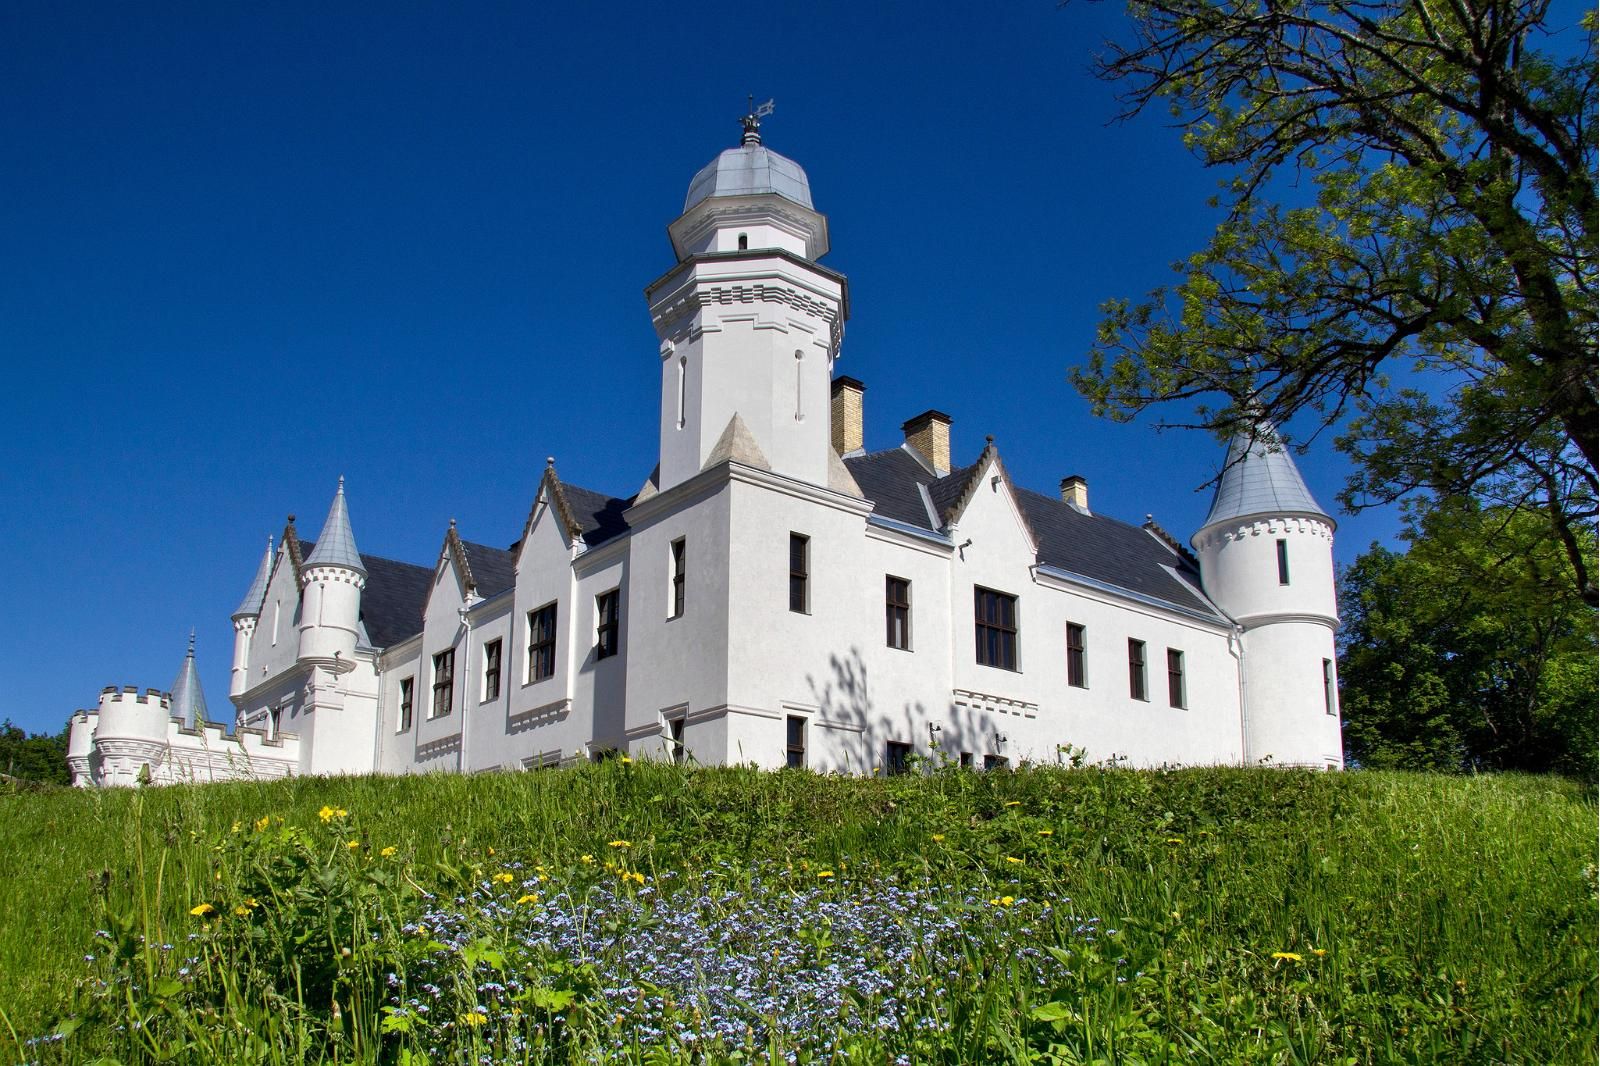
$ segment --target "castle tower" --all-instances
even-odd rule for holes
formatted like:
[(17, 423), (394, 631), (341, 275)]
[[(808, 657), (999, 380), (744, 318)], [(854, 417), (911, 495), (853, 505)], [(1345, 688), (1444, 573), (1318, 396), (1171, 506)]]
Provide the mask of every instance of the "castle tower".
[(366, 571), (356, 547), (349, 520), (342, 476), (337, 491), (312, 553), (304, 561), (300, 575), (302, 593), (299, 653), (299, 660), (339, 674), (353, 665), (360, 622), (361, 594), (366, 582)]
[(254, 578), (242, 600), (231, 616), (235, 634), (235, 641), (230, 680), (230, 698), (240, 697), (249, 687), (247, 674), (250, 648), (272, 571), (274, 556), (272, 538), (269, 534), (266, 549)]
[(744, 117), (742, 145), (725, 151), (693, 177), (682, 213), (668, 228), (678, 264), (645, 290), (661, 345), (660, 490), (695, 477), (707, 464), (736, 415), (774, 472), (818, 485), (830, 484), (830, 381), (848, 311), (846, 279), (816, 263), (828, 250), (827, 221), (812, 205), (808, 179), (798, 164), (762, 146), (759, 120), (771, 107), (765, 104)]
[(1261, 426), (1253, 444), (1245, 433), (1230, 441), (1226, 464), (1205, 523), (1191, 540), (1199, 556), (1205, 592), (1239, 625), (1243, 679), (1243, 742), (1245, 763), (1343, 767), (1337, 698), (1334, 636), (1338, 626), (1332, 551), (1335, 522), (1313, 499), (1292, 459), (1271, 426)]
[(106, 786), (131, 786), (156, 781), (169, 751), (168, 732), (170, 705), (168, 697), (154, 689), (147, 689), (141, 694), (137, 686), (109, 686), (101, 693), (97, 714), (94, 718), (93, 753), (98, 759), (99, 784)]
[(205, 700), (195, 662), (195, 634), (191, 628), (187, 653), (170, 690), (170, 715), (179, 719), (185, 729), (197, 729), (204, 725), (208, 720)]

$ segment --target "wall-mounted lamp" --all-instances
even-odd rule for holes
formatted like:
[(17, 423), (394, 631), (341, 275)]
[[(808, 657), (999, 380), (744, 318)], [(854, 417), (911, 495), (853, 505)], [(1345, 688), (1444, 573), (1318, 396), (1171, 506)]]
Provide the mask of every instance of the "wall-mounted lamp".
[(995, 739), (997, 746), (1006, 744), (1008, 741), (1008, 736), (1004, 733), (996, 732)]

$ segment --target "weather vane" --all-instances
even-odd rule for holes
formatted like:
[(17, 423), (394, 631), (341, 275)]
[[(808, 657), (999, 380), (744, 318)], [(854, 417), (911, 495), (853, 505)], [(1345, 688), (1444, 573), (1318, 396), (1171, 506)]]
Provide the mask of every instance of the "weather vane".
[(754, 104), (754, 96), (750, 94), (747, 114), (741, 120), (744, 132), (742, 141), (743, 145), (760, 145), (761, 141), (759, 132), (760, 120), (774, 112), (774, 101), (770, 99), (758, 106)]

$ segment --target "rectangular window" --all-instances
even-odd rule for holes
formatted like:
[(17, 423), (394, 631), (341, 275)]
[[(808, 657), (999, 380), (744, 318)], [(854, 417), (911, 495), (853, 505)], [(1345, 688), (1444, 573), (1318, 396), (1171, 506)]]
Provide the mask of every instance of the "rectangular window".
[(1148, 700), (1146, 676), (1145, 642), (1131, 639), (1128, 642), (1129, 682), (1131, 699)]
[(1287, 540), (1279, 538), (1276, 542), (1276, 553), (1278, 572), (1278, 580), (1280, 585), (1290, 585), (1290, 579)]
[(683, 615), (685, 607), (686, 545), (684, 537), (671, 542), (671, 610), (668, 618), (677, 618)]
[(555, 665), (556, 631), (556, 604), (553, 602), (528, 613), (529, 642), (528, 647), (528, 682), (537, 682), (553, 676)]
[(1176, 708), (1186, 708), (1186, 700), (1183, 658), (1183, 651), (1169, 648), (1167, 652), (1167, 669), (1170, 706)]
[(906, 774), (910, 769), (911, 744), (891, 741), (887, 743), (884, 769), (886, 774), (890, 776)]
[(501, 689), (502, 641), (497, 639), (484, 644), (484, 661), (483, 702), (491, 702), (498, 699)]
[(908, 651), (910, 647), (910, 615), (911, 601), (909, 580), (892, 576), (886, 576), (886, 643), (888, 647)]
[(412, 726), (414, 695), (414, 678), (408, 677), (400, 679), (399, 714), (399, 725), (398, 732), (404, 733), (409, 732)]
[(1017, 640), (1016, 605), (1018, 600), (1015, 596), (974, 585), (975, 604), (976, 660), (978, 664), (1010, 670), (1017, 670), (1016, 644)]
[(618, 654), (619, 643), (620, 589), (613, 589), (596, 596), (596, 659), (602, 659)]
[(432, 688), (432, 704), (431, 717), (436, 718), (450, 714), (453, 708), (453, 682), (454, 648), (433, 655), (434, 682)]
[(1067, 668), (1067, 678), (1071, 687), (1087, 688), (1086, 671), (1086, 631), (1084, 625), (1068, 622), (1066, 626)]
[(1009, 764), (1007, 757), (994, 754), (987, 754), (984, 758), (984, 763), (983, 768), (987, 771), (1006, 769)]
[(959, 756), (959, 766), (963, 769), (972, 769), (974, 765), (974, 755), (970, 752), (961, 752)]
[(789, 715), (786, 722), (786, 766), (792, 768), (802, 768), (806, 766), (806, 720), (803, 716)]
[(1326, 714), (1337, 715), (1337, 705), (1334, 666), (1333, 660), (1324, 658), (1322, 662), (1323, 685)]
[(791, 533), (789, 539), (789, 611), (796, 613), (809, 613), (809, 538), (801, 534)]
[(670, 720), (668, 724), (672, 758), (675, 763), (683, 763), (686, 758), (685, 736), (686, 720), (684, 715)]

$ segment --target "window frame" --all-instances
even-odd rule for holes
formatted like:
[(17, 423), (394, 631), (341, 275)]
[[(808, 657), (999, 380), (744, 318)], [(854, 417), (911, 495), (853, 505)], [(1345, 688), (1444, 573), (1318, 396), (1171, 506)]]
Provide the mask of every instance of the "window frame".
[[(975, 659), (977, 664), (1020, 673), (1019, 648), (1019, 600), (1016, 595), (974, 584)], [(996, 609), (992, 620), (985, 617), (985, 597), (993, 597), (988, 602), (1004, 610)], [(1002, 661), (991, 661), (991, 655), (996, 653)], [(1009, 612), (1009, 623), (1002, 617)]]
[(1149, 692), (1147, 672), (1147, 645), (1145, 641), (1128, 638), (1129, 698), (1149, 703)]
[[(912, 607), (911, 580), (893, 575), (885, 574), (885, 626), (886, 646), (893, 649), (912, 651), (911, 613)], [(898, 599), (896, 593), (896, 584), (900, 586)]]
[(1069, 687), (1088, 689), (1087, 668), (1087, 649), (1086, 628), (1084, 624), (1069, 621), (1065, 623), (1066, 629), (1066, 652), (1067, 682)]
[[(556, 653), (558, 612), (557, 601), (552, 601), (527, 612), (528, 636), (526, 670), (527, 684), (534, 684), (552, 678), (556, 671)], [(547, 633), (542, 619), (548, 611), (548, 625)]]
[(488, 703), (498, 700), (502, 690), (503, 656), (503, 641), (499, 637), (485, 643), (483, 647), (484, 662), (483, 667), (483, 694), (480, 703)]
[(885, 777), (908, 774), (911, 770), (910, 759), (914, 749), (910, 743), (892, 740), (888, 740), (885, 745), (884, 768)]
[(808, 719), (805, 715), (788, 714), (785, 720), (786, 735), (785, 740), (786, 768), (804, 769), (807, 765), (808, 729)]
[(1010, 769), (1010, 761), (1008, 757), (995, 753), (986, 753), (984, 757), (983, 772)]
[(453, 711), (454, 669), (455, 648), (451, 647), (434, 654), (432, 658), (433, 670), (432, 697), (429, 718), (431, 720), (449, 716)]
[(1276, 556), (1278, 572), (1278, 582), (1280, 586), (1287, 586), (1291, 584), (1288, 551), (1288, 542), (1286, 538), (1277, 538), (1276, 543)]
[(409, 733), (413, 725), (414, 715), (415, 675), (399, 678), (399, 712), (397, 734)]
[(596, 626), (595, 657), (597, 661), (616, 656), (620, 651), (620, 586), (598, 593), (595, 598)]
[(810, 536), (791, 531), (789, 535), (789, 612), (810, 615)]
[(687, 564), (686, 537), (679, 537), (669, 543), (669, 620), (682, 617), (685, 613), (686, 601), (686, 578)]
[(1168, 647), (1167, 652), (1167, 672), (1169, 696), (1169, 706), (1178, 709), (1187, 709), (1186, 685), (1183, 650)]

